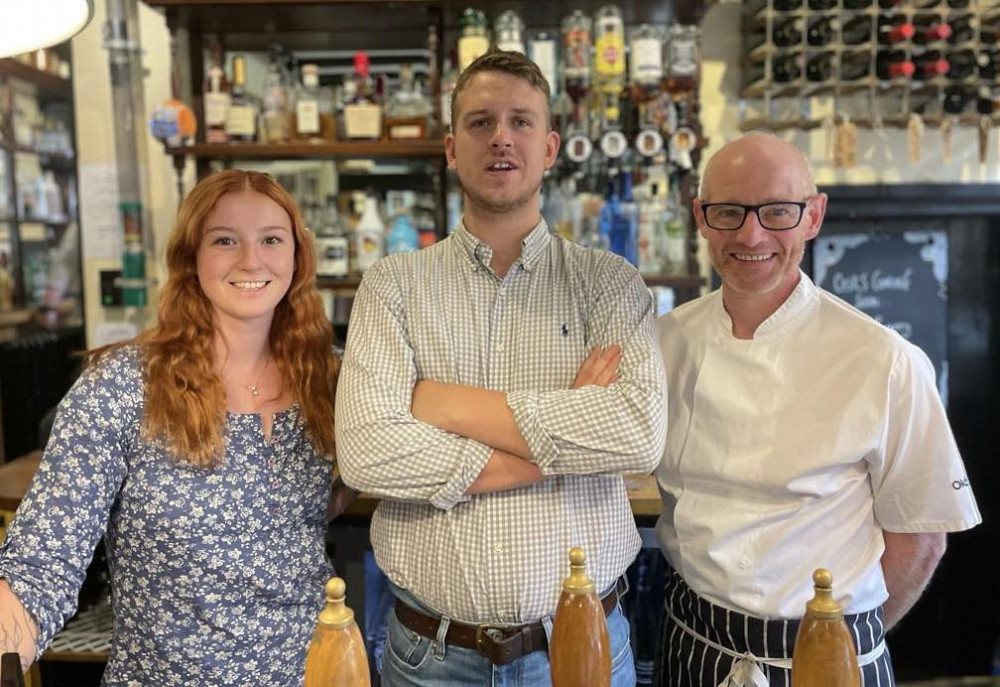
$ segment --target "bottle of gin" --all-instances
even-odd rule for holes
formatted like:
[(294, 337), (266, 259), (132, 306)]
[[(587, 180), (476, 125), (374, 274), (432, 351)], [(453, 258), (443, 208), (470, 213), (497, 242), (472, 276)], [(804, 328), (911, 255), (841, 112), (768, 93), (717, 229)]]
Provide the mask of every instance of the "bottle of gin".
[(335, 195), (331, 194), (327, 197), (326, 212), (316, 236), (317, 276), (333, 278), (346, 278), (349, 273), (349, 256), (350, 250), (348, 233), (344, 225), (341, 221), (337, 207)]
[(497, 49), (505, 51), (514, 51), (525, 54), (525, 45), (523, 37), (524, 23), (520, 17), (512, 10), (506, 10), (498, 16), (494, 24), (494, 32)]

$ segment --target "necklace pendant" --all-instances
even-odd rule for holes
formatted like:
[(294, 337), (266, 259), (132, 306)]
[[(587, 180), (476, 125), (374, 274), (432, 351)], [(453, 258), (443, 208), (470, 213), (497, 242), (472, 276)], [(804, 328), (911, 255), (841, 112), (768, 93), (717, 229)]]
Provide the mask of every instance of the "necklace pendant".
[(259, 388), (255, 385), (248, 385), (247, 388), (250, 394), (254, 397), (259, 397), (260, 393)]

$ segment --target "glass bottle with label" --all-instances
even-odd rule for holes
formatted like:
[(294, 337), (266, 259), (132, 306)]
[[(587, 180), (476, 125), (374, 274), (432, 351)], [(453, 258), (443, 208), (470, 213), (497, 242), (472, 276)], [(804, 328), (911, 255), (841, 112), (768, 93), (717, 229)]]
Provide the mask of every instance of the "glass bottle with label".
[(613, 5), (605, 5), (598, 10), (594, 19), (595, 52), (594, 73), (594, 90), (602, 94), (602, 107), (605, 127), (618, 124), (620, 115), (619, 106), (619, 98), (626, 86), (626, 72), (624, 24), (619, 8)]
[(467, 8), (460, 19), (461, 34), (458, 40), (458, 48), (459, 70), (463, 71), (474, 61), (489, 50), (489, 34), (486, 16), (483, 11), (472, 8)]
[(228, 111), (231, 99), (230, 86), (223, 67), (223, 59), (221, 47), (216, 43), (211, 48), (211, 64), (208, 70), (203, 91), (204, 112), (207, 143), (224, 143), (228, 141), (227, 127)]
[(304, 64), (301, 69), (302, 73), (302, 84), (296, 95), (295, 112), (295, 136), (297, 140), (316, 143), (332, 142), (335, 138), (335, 123), (332, 94), (329, 89), (319, 85), (318, 69), (316, 64)]
[(556, 38), (547, 32), (540, 32), (529, 41), (528, 48), (529, 57), (539, 68), (549, 85), (550, 89), (550, 100), (555, 100), (558, 89), (557, 70), (557, 49)]
[(409, 209), (404, 208), (395, 216), (386, 238), (386, 255), (408, 252), (415, 252), (420, 248), (418, 231), (413, 225), (410, 219)]
[(236, 55), (233, 59), (233, 77), (232, 96), (227, 115), (226, 131), (230, 142), (246, 143), (255, 141), (257, 137), (257, 121), (258, 107), (246, 90), (246, 62), (244, 57)]
[(385, 227), (379, 211), (377, 198), (372, 195), (366, 195), (364, 209), (355, 230), (357, 270), (362, 273), (370, 267), (383, 256), (385, 236)]
[(283, 76), (277, 62), (278, 56), (276, 52), (272, 52), (268, 72), (266, 89), (264, 94), (261, 133), (261, 138), (264, 143), (279, 144), (288, 142), (292, 136), (292, 118), (290, 113), (286, 87)]
[(451, 99), (459, 76), (459, 72), (457, 68), (457, 53), (453, 51), (450, 56), (445, 58), (441, 79), (440, 90), (441, 134), (445, 134), (451, 130)]
[(634, 99), (641, 101), (648, 99), (658, 92), (663, 78), (663, 38), (659, 29), (648, 24), (642, 24), (632, 34), (630, 44), (630, 78), (633, 89)]
[(576, 10), (562, 21), (562, 36), (563, 40), (562, 63), (566, 92), (577, 106), (583, 100), (590, 89), (591, 75), (591, 53), (592, 27), (591, 19), (579, 10)]
[(692, 88), (698, 77), (699, 67), (699, 54), (698, 50), (699, 30), (698, 25), (685, 25), (675, 24), (670, 27), (668, 34), (667, 63), (666, 69), (668, 90), (683, 90)]
[(326, 214), (316, 236), (317, 276), (333, 278), (346, 278), (349, 274), (349, 240), (348, 233), (339, 215), (335, 194), (327, 195)]
[(347, 138), (374, 140), (381, 138), (382, 132), (382, 108), (376, 99), (369, 74), (370, 64), (366, 53), (359, 51), (354, 55), (354, 81), (353, 94), (345, 94), (344, 115), (344, 133)]
[(525, 54), (525, 45), (523, 37), (524, 29), (524, 22), (513, 10), (506, 10), (498, 16), (494, 23), (494, 32), (497, 49), (505, 51), (514, 51)]
[(390, 98), (385, 107), (385, 119), (384, 126), (387, 137), (391, 139), (417, 139), (426, 138), (431, 106), (415, 82), (412, 67), (408, 64), (401, 64), (400, 69), (400, 87)]

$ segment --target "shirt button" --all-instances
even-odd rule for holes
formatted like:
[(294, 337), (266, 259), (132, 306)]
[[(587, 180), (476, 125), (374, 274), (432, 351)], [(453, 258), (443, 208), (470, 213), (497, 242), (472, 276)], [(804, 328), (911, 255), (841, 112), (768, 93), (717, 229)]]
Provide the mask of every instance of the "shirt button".
[(749, 566), (749, 560), (746, 558), (744, 558), (739, 561), (738, 566), (741, 570), (746, 570)]
[(502, 544), (495, 544), (493, 547), (494, 552), (499, 554), (504, 552), (504, 548)]
[(504, 344), (500, 343), (499, 345), (498, 343), (495, 350), (498, 352), (503, 352), (505, 348)]

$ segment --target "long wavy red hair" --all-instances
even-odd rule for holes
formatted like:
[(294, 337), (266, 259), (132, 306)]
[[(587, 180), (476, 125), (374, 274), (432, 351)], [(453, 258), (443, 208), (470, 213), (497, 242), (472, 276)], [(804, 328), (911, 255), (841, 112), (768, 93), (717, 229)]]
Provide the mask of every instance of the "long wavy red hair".
[(315, 245), (293, 199), (276, 181), (262, 173), (240, 170), (225, 170), (202, 179), (185, 198), (168, 242), (166, 256), (167, 278), (159, 297), (157, 326), (128, 342), (91, 351), (89, 358), (93, 363), (111, 349), (130, 344), (140, 345), (146, 372), (144, 430), (146, 437), (164, 440), (179, 460), (197, 466), (216, 466), (224, 456), (226, 397), (221, 377), (214, 368), (214, 333), (212, 305), (202, 291), (198, 278), (196, 256), (203, 237), (205, 222), (223, 194), (248, 190), (263, 194), (283, 208), (291, 219), (295, 246), (295, 269), (288, 291), (276, 308), (269, 335), (272, 358), (285, 385), (291, 390), (299, 406), (310, 438), (316, 449), (332, 457), (335, 453), (334, 430), (334, 396), (339, 363), (332, 350), (332, 328), (315, 285)]

